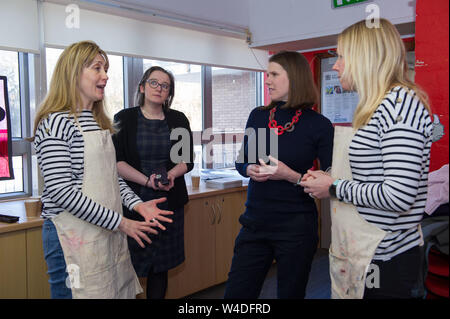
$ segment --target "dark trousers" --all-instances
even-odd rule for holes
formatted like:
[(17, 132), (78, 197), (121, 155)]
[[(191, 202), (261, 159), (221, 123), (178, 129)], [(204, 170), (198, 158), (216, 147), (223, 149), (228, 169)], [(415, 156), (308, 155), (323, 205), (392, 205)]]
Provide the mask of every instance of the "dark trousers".
[(368, 288), (366, 284), (364, 295), (364, 299), (400, 299), (423, 298), (424, 294), (423, 265), (423, 260), (424, 256), (423, 247), (416, 246), (398, 255), (387, 261), (373, 260), (372, 263), (378, 267), (379, 273), (379, 287)]
[(147, 282), (146, 293), (147, 299), (164, 299), (166, 293), (168, 282), (168, 271), (159, 272), (157, 273), (153, 272), (153, 266), (149, 273), (147, 278)]
[(277, 263), (277, 296), (281, 299), (296, 298), (300, 299), (304, 297), (313, 258), (317, 248), (318, 239), (317, 232), (316, 216), (309, 216), (313, 219), (307, 227), (309, 231), (285, 232), (281, 231), (271, 232), (254, 230), (244, 226), (236, 239), (233, 260), (226, 287), (224, 299), (257, 299), (259, 295), (268, 271), (274, 259)]

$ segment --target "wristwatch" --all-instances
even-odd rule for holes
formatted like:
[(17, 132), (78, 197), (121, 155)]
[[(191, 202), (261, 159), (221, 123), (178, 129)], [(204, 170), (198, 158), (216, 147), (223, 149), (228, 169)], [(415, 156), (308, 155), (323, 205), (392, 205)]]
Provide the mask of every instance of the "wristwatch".
[(295, 186), (300, 186), (301, 181), (302, 179), (302, 175), (300, 175), (300, 176), (296, 183), (292, 184)]
[(329, 188), (329, 192), (330, 196), (335, 197), (336, 197), (336, 188), (340, 181), (340, 179), (336, 179), (330, 186)]

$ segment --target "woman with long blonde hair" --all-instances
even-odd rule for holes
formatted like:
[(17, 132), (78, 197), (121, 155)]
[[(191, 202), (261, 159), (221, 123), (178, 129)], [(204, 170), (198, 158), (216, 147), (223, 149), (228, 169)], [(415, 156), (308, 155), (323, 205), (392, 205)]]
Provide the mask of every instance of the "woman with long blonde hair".
[[(47, 262), (52, 298), (133, 298), (142, 291), (131, 263), (125, 235), (133, 238), (143, 247), (145, 242), (151, 243), (147, 233), (157, 233), (156, 228), (166, 229), (158, 221), (172, 221), (166, 216), (172, 213), (158, 209), (156, 205), (165, 199), (144, 202), (118, 177), (115, 158), (115, 151), (111, 138), (112, 126), (104, 111), (103, 102), (108, 77), (107, 72), (109, 65), (106, 53), (92, 41), (82, 41), (71, 45), (64, 50), (57, 62), (47, 96), (40, 106), (35, 119), (34, 141), (38, 162), (44, 181), (42, 198), (43, 236), (44, 256)], [(122, 217), (122, 204), (142, 215), (145, 221), (139, 222)]]
[[(356, 207), (355, 219), (340, 223), (344, 225), (359, 219), (373, 228), (374, 233), (383, 233), (368, 260), (375, 269), (379, 269), (378, 284), (373, 287), (361, 287), (365, 298), (417, 298), (422, 296), (421, 269), (423, 255), (422, 248), (423, 242), (420, 226), (426, 202), (428, 173), (432, 138), (432, 126), (431, 111), (426, 93), (408, 79), (404, 45), (396, 28), (387, 19), (380, 19), (378, 28), (368, 28), (364, 20), (347, 27), (339, 36), (337, 48), (338, 58), (333, 68), (337, 72), (343, 89), (357, 91), (360, 99), (353, 118), (353, 134), (349, 136), (348, 159), (346, 165), (350, 164), (352, 178), (339, 178), (334, 154), (332, 176), (320, 171), (310, 171), (303, 178), (301, 185), (305, 187), (305, 191), (319, 198), (332, 197)], [(356, 245), (371, 245), (370, 240), (355, 230), (347, 229), (348, 233), (363, 238)], [(330, 271), (333, 278), (341, 279), (347, 271), (337, 274), (332, 272), (334, 256), (330, 250)], [(354, 248), (348, 243), (340, 242), (344, 254)], [(336, 234), (343, 233), (342, 229), (335, 229), (331, 230)], [(351, 290), (351, 282), (341, 297)], [(340, 256), (350, 260), (352, 256)], [(335, 219), (339, 214), (332, 214)]]

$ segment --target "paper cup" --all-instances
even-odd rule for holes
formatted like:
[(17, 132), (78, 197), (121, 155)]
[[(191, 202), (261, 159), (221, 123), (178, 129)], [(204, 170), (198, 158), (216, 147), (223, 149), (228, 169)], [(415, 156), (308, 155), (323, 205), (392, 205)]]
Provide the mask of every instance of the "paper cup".
[(200, 181), (200, 176), (191, 175), (192, 187), (193, 188), (197, 189), (198, 187), (199, 189)]
[(42, 204), (40, 200), (27, 200), (23, 203), (25, 204), (26, 216), (29, 217), (39, 217), (41, 213), (41, 210)]

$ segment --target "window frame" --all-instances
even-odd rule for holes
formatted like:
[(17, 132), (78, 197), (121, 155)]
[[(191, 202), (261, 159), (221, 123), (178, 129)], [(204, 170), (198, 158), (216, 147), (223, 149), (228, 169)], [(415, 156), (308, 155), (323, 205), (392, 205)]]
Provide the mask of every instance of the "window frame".
[(30, 72), (34, 66), (34, 56), (24, 52), (18, 52), (19, 84), (20, 106), (21, 128), (21, 137), (12, 137), (12, 156), (22, 156), (22, 179), (23, 191), (10, 192), (6, 193), (0, 193), (0, 200), (7, 199), (11, 199), (31, 196), (33, 188), (32, 179), (32, 150), (31, 143), (24, 138), (31, 136), (30, 105), (30, 89), (31, 85), (30, 81), (34, 81), (30, 76)]

